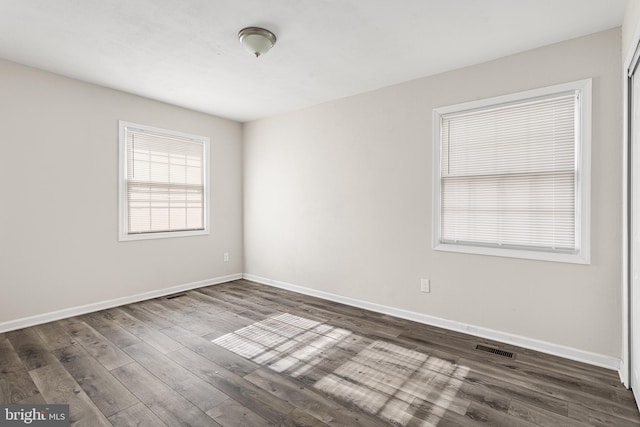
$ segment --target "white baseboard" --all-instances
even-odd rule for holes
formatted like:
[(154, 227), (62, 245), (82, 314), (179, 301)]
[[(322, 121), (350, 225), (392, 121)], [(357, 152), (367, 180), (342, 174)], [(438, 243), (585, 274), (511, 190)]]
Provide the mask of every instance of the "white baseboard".
[(340, 303), (421, 323), (496, 341), (521, 347), (609, 369), (615, 370), (620, 373), (621, 361), (613, 357), (590, 352), (561, 345), (485, 328), (415, 312), (343, 296), (249, 274), (244, 274), (243, 278), (259, 283), (300, 293)]
[(0, 333), (19, 329), (66, 318), (137, 302), (206, 286), (218, 284), (240, 279), (244, 276), (240, 273), (178, 285), (167, 288), (151, 291), (133, 295), (70, 308), (0, 323)]

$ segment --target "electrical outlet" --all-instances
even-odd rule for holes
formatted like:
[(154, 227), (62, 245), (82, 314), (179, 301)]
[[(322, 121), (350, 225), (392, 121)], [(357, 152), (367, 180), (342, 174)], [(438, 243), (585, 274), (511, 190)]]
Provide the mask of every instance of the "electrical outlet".
[(430, 280), (428, 279), (421, 279), (421, 286), (420, 288), (421, 292), (425, 293), (429, 293), (430, 291)]
[(225, 262), (229, 262), (229, 252), (225, 252), (223, 255), (223, 261)]

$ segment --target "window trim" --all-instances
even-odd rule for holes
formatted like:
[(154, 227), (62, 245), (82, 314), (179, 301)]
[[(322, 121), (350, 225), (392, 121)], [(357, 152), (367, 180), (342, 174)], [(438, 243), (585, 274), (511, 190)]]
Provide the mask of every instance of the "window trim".
[[(432, 116), (433, 138), (433, 155), (432, 216), (432, 249), (439, 251), (453, 252), (568, 263), (590, 264), (590, 199), (591, 177), (591, 128), (592, 78), (500, 96), (442, 107), (434, 108)], [(579, 140), (576, 155), (577, 166), (576, 215), (576, 228), (577, 252), (572, 254), (540, 250), (528, 249), (499, 248), (494, 246), (488, 246), (446, 243), (441, 242), (441, 182), (440, 141), (442, 116), (446, 114), (488, 108), (502, 104), (523, 102), (532, 98), (545, 97), (564, 92), (576, 90), (580, 92), (577, 115), (579, 119), (576, 130)]]
[[(118, 180), (119, 232), (119, 241), (129, 241), (206, 235), (210, 235), (210, 209), (210, 141), (208, 137), (191, 134), (120, 120), (119, 121), (119, 157)], [(128, 128), (168, 136), (173, 136), (185, 139), (189, 139), (203, 144), (204, 152), (204, 203), (203, 210), (204, 230), (171, 231), (163, 232), (152, 232), (129, 234), (128, 229), (127, 178), (127, 146), (126, 137)]]

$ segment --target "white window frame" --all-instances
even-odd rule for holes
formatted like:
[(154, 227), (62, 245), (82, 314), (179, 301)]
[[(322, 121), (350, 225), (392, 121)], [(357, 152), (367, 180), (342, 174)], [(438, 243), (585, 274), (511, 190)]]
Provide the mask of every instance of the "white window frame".
[[(590, 264), (590, 218), (591, 114), (592, 80), (587, 79), (573, 82), (475, 101), (433, 109), (433, 234), (433, 250), (443, 251), (527, 259), (580, 264)], [(451, 113), (490, 108), (503, 104), (524, 102), (531, 99), (559, 94), (569, 91), (579, 91), (579, 99), (576, 114), (576, 135), (578, 140), (576, 150), (577, 173), (576, 186), (576, 253), (565, 253), (532, 249), (504, 248), (493, 246), (470, 245), (442, 242), (441, 235), (441, 173), (440, 144), (442, 116)]]
[[(210, 140), (208, 137), (196, 135), (140, 124), (119, 120), (119, 221), (119, 241), (126, 241), (167, 238), (206, 235), (210, 234), (209, 224), (210, 188)], [(204, 152), (204, 204), (203, 221), (204, 229), (200, 230), (195, 230), (139, 233), (129, 234), (128, 229), (127, 179), (128, 170), (127, 166), (127, 129), (137, 130), (169, 137), (175, 137), (185, 139), (189, 139), (203, 144)]]

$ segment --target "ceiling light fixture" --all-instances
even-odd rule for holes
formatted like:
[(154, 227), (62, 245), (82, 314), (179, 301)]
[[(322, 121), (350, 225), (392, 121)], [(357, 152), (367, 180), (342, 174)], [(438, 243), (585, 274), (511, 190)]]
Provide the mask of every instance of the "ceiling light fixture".
[(276, 36), (271, 32), (265, 29), (257, 27), (248, 27), (239, 31), (238, 36), (240, 42), (250, 53), (254, 54), (257, 58), (270, 50), (276, 42)]

